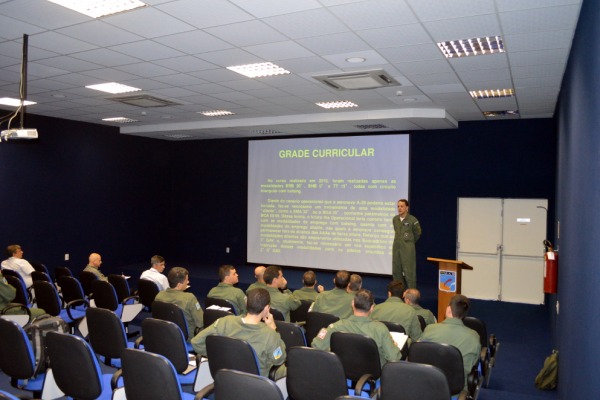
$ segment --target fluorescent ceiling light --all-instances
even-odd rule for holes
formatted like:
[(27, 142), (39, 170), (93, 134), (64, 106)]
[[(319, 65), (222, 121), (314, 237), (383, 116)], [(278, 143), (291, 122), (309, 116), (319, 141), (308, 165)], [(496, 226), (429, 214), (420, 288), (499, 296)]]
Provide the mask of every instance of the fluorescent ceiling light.
[(215, 116), (220, 116), (235, 115), (234, 113), (229, 111), (223, 110), (213, 110), (209, 111), (205, 111), (197, 112), (203, 115), (208, 116), (214, 117)]
[(138, 91), (142, 90), (141, 89), (121, 84), (114, 82), (109, 82), (109, 83), (90, 85), (86, 86), (86, 88), (105, 92), (113, 94), (117, 94)]
[(230, 70), (238, 73), (250, 78), (264, 77), (277, 75), (290, 74), (290, 72), (281, 67), (269, 62), (264, 63), (249, 64), (234, 66), (226, 67)]
[(470, 91), (471, 98), (476, 99), (495, 98), (510, 97), (514, 96), (514, 89), (497, 89), (495, 90), (486, 90)]
[(174, 139), (181, 139), (192, 138), (195, 136), (184, 134), (168, 134), (162, 136)]
[(268, 135), (271, 134), (281, 134), (282, 132), (277, 130), (269, 129), (261, 129), (257, 130), (251, 130), (251, 133), (254, 134)]
[[(19, 99), (4, 97), (5, 98), (0, 98), (0, 105), (5, 105), (10, 106), (17, 107), (21, 105), (21, 100)], [(26, 106), (36, 104), (38, 103), (31, 101), (24, 100), (26, 101), (23, 101), (23, 105)]]
[(487, 37), (467, 39), (448, 41), (436, 43), (446, 58), (450, 58), (459, 57), (479, 55), (498, 53), (504, 53), (503, 41), (500, 36), (494, 36), (492, 37)]
[(137, 0), (47, 0), (51, 2), (70, 9), (93, 18), (98, 18), (103, 16), (110, 15), (146, 6), (146, 4)]
[(104, 118), (102, 119), (103, 121), (120, 123), (124, 123), (139, 122), (139, 120), (137, 120), (125, 117), (114, 117), (110, 118)]
[(501, 111), (484, 111), (483, 114), (486, 117), (493, 117), (512, 116), (519, 116), (519, 111), (517, 110), (503, 110)]
[(348, 101), (336, 101), (332, 102), (324, 102), (314, 103), (317, 105), (323, 108), (329, 109), (342, 108), (347, 108), (358, 107), (358, 105), (352, 102)]

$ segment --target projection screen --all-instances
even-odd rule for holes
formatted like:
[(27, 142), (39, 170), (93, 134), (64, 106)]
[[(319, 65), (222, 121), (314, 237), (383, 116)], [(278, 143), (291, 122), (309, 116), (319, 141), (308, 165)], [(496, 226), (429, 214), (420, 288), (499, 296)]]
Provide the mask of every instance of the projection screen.
[(343, 269), (374, 274), (391, 274), (391, 249), (393, 238), (392, 218), (396, 213), (396, 201), (401, 198), (408, 198), (409, 178), (409, 134), (391, 135), (255, 140), (249, 141), (247, 262), (335, 270)]

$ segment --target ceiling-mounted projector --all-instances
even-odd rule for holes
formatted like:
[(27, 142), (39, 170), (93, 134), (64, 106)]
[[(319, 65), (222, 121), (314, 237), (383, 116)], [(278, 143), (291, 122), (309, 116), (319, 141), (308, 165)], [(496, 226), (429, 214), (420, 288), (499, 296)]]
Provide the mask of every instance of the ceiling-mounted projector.
[(7, 139), (15, 140), (18, 139), (22, 139), (26, 140), (31, 139), (38, 139), (38, 134), (37, 129), (11, 129), (7, 130), (0, 131), (1, 138), (6, 140)]

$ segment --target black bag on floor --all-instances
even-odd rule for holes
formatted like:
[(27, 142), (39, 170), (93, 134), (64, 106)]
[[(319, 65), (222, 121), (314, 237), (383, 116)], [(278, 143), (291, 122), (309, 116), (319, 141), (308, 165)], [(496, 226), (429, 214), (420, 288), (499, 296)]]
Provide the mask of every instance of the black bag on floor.
[(35, 318), (29, 325), (23, 327), (30, 340), (34, 351), (35, 361), (36, 369), (35, 367), (34, 377), (46, 371), (48, 367), (48, 362), (46, 353), (45, 339), (46, 333), (52, 331), (54, 332), (69, 333), (70, 331), (68, 324), (62, 319), (56, 316), (52, 316), (48, 314), (45, 314)]
[(545, 390), (552, 390), (557, 387), (558, 371), (558, 350), (553, 350), (552, 354), (546, 358), (543, 367), (538, 374), (535, 379), (535, 384), (538, 389)]

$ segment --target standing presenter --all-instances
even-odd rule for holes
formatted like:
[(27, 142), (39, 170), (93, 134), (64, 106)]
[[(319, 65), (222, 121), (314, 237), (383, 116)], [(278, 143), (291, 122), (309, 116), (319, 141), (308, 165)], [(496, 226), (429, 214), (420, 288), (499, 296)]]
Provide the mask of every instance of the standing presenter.
[(416, 288), (416, 253), (415, 244), (419, 239), (422, 233), (420, 224), (416, 217), (408, 213), (409, 209), (409, 202), (405, 199), (400, 199), (397, 204), (398, 215), (393, 218), (393, 225), (395, 233), (392, 250), (392, 272), (394, 280), (402, 280), (405, 284), (405, 288)]

